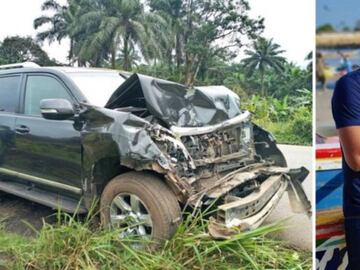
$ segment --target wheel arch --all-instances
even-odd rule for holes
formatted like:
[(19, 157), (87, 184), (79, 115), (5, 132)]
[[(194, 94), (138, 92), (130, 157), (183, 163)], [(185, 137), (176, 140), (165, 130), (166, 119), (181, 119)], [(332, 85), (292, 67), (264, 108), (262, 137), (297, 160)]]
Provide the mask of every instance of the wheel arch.
[(92, 193), (96, 195), (96, 196), (100, 196), (103, 191), (107, 185), (114, 177), (130, 172), (140, 172), (157, 177), (160, 180), (170, 188), (179, 201), (183, 200), (179, 194), (179, 190), (173, 185), (171, 181), (166, 175), (153, 170), (146, 169), (142, 170), (135, 170), (126, 166), (121, 165), (119, 161), (119, 157), (105, 157), (95, 162), (92, 168), (92, 174), (93, 184), (92, 188), (96, 188)]

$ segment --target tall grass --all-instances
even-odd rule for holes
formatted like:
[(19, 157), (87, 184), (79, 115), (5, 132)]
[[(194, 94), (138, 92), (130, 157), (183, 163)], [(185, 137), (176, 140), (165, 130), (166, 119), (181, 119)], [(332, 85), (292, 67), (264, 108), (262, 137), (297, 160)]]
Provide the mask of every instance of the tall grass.
[(91, 218), (80, 221), (66, 214), (59, 214), (57, 224), (45, 224), (35, 238), (26, 238), (10, 234), (0, 228), (0, 270), (2, 265), (6, 269), (103, 269), (186, 269), (302, 269), (311, 269), (311, 253), (300, 252), (286, 246), (282, 243), (267, 237), (269, 233), (283, 229), (280, 224), (264, 226), (252, 231), (239, 233), (227, 240), (214, 240), (207, 232), (208, 223), (200, 213), (193, 217), (186, 219), (180, 226), (175, 236), (160, 248), (138, 248), (139, 240), (133, 239), (119, 239), (119, 230), (93, 229)]

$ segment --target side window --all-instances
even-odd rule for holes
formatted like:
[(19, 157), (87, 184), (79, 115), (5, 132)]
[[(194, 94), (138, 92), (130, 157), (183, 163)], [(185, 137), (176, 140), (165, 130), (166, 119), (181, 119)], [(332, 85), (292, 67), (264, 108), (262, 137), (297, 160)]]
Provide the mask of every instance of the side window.
[(1, 77), (0, 80), (0, 111), (13, 112), (15, 112), (17, 108), (19, 100), (20, 90), (20, 76), (12, 76), (8, 77)]
[(27, 115), (34, 115), (39, 116), (41, 115), (40, 106), (40, 101), (43, 99), (66, 99), (73, 103), (73, 100), (70, 95), (61, 83), (54, 78), (47, 76), (36, 75), (32, 76), (28, 76), (27, 78), (25, 94), (25, 102), (24, 113)]

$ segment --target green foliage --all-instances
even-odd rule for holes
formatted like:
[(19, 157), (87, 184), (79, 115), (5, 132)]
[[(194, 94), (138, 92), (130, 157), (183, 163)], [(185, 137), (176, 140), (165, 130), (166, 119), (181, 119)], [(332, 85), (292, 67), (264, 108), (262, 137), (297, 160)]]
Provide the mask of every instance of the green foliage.
[(335, 28), (330, 24), (326, 24), (322, 25), (318, 27), (317, 26), (316, 33), (327, 33), (336, 32)]
[(302, 106), (301, 106), (295, 110), (292, 117), (291, 124), (291, 128), (292, 134), (296, 135), (297, 137), (297, 141), (301, 142), (305, 144), (311, 144), (312, 140), (312, 114), (308, 107)]
[(282, 99), (278, 99), (271, 97), (266, 97), (255, 95), (243, 103), (244, 108), (252, 112), (254, 122), (271, 132), (272, 132), (279, 143), (291, 144), (308, 145), (312, 145), (312, 98), (311, 91), (304, 89), (296, 91), (302, 94), (301, 96), (286, 96)]
[(57, 64), (56, 62), (50, 59), (46, 52), (42, 50), (40, 46), (30, 37), (24, 37), (14, 36), (12, 37), (8, 37), (3, 40), (0, 44), (0, 64), (7, 64), (31, 61), (43, 66), (52, 66)]
[[(229, 59), (237, 52), (230, 49), (238, 50), (243, 44), (243, 38), (246, 37), (252, 40), (258, 36), (263, 28), (263, 19), (252, 19), (248, 13), (250, 7), (247, 1), (225, 0), (227, 1), (219, 0), (212, 1), (206, 0), (199, 0), (195, 1), (187, 1), (183, 8), (184, 12), (183, 22), (183, 34), (185, 73), (185, 84), (189, 85), (193, 85), (201, 67), (207, 64), (208, 59), (215, 57), (220, 57), (223, 59)], [(222, 42), (227, 39), (229, 42)]]
[(360, 31), (360, 20), (357, 20), (355, 24), (354, 31)]
[[(254, 39), (263, 30), (263, 19), (252, 19), (248, 13), (250, 7), (247, 1), (228, 0), (224, 1), (220, 0), (211, 1), (207, 0), (187, 1), (169, 0), (150, 0), (146, 1), (134, 0), (68, 0), (67, 6), (62, 6), (54, 0), (46, 0), (42, 6), (42, 10), (51, 10), (55, 13), (51, 16), (44, 15), (34, 20), (35, 30), (44, 25), (51, 25), (47, 30), (38, 33), (38, 40), (60, 41), (65, 37), (69, 37), (71, 41), (69, 56), (72, 64), (75, 60), (81, 65), (89, 64), (93, 66), (110, 65), (114, 69), (119, 63), (122, 69), (131, 70), (138, 56), (150, 64), (162, 62), (171, 72), (176, 72), (179, 80), (189, 85), (193, 85), (198, 74), (206, 72), (209, 62), (212, 58), (228, 59), (234, 56), (242, 45), (243, 38)], [(229, 40), (229, 43), (219, 42), (225, 39)], [(117, 61), (120, 56), (121, 60)]]
[(260, 80), (261, 94), (266, 96), (267, 92), (265, 86), (265, 74), (268, 69), (272, 69), (279, 73), (283, 71), (286, 59), (280, 55), (286, 51), (280, 49), (280, 45), (273, 43), (273, 39), (267, 40), (265, 38), (259, 37), (253, 44), (252, 50), (245, 50), (246, 58), (242, 60), (242, 62), (247, 71), (247, 75), (251, 75), (254, 71), (258, 71), (260, 75)]
[(91, 225), (91, 219), (81, 222), (66, 214), (58, 215), (59, 223), (52, 225), (46, 223), (35, 239), (23, 238), (9, 234), (0, 228), (0, 241), (2, 248), (0, 252), (0, 263), (9, 269), (160, 269), (244, 269), (310, 269), (312, 261), (310, 253), (301, 252), (288, 247), (281, 242), (266, 237), (270, 233), (277, 232), (284, 228), (282, 224), (267, 225), (251, 231), (238, 233), (226, 240), (216, 240), (208, 235), (208, 221), (203, 219), (202, 213), (198, 213), (184, 221), (173, 238), (165, 243), (163, 247), (157, 250), (145, 248), (139, 248), (139, 244), (144, 247), (144, 243), (134, 239), (127, 239), (119, 240), (119, 230), (107, 230), (93, 229)]
[[(236, 92), (242, 97), (246, 97), (256, 94), (261, 95), (261, 75), (259, 71), (255, 69), (250, 75), (242, 64), (229, 64), (219, 61), (214, 61), (208, 68), (205, 76), (199, 76), (196, 83), (198, 85), (224, 85)], [(268, 69), (264, 76), (264, 86), (267, 90), (267, 94), (280, 99), (287, 95), (292, 96), (302, 96), (302, 93), (297, 91), (297, 89), (312, 89), (312, 71), (306, 68), (306, 69), (301, 68), (291, 63), (284, 63), (283, 71), (279, 72), (273, 69)]]

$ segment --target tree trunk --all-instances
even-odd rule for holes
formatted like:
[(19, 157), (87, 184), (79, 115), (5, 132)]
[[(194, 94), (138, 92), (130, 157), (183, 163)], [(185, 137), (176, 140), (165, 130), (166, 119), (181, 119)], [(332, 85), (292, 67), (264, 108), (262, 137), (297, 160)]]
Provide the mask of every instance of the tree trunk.
[(264, 80), (264, 74), (265, 76), (264, 71), (261, 71), (261, 93), (263, 97), (265, 97), (265, 93)]
[(129, 42), (130, 36), (128, 32), (126, 32), (124, 39), (124, 46), (123, 51), (124, 59), (123, 68), (125, 71), (129, 71), (131, 66), (130, 60), (129, 49)]
[(203, 60), (201, 59), (199, 60), (198, 61), (196, 67), (195, 72), (193, 72), (191, 79), (191, 81), (189, 85), (192, 87), (193, 86), (198, 75), (201, 67), (202, 63)]
[(192, 74), (191, 75), (192, 65), (192, 59), (191, 55), (188, 54), (190, 53), (186, 53), (185, 60), (185, 85), (188, 86), (191, 84), (191, 80)]
[(182, 59), (181, 46), (180, 39), (180, 35), (179, 31), (177, 31), (176, 36), (176, 41), (175, 39), (176, 45), (175, 43), (176, 49), (175, 47), (176, 53), (176, 62), (177, 72), (180, 73), (180, 68)]
[(70, 44), (69, 57), (68, 55), (69, 61), (69, 65), (72, 65), (73, 63), (72, 58), (73, 60), (74, 52), (74, 41), (71, 37), (70, 40)]
[(111, 50), (111, 65), (112, 69), (115, 69), (116, 67), (116, 50), (114, 44)]
[[(193, 9), (192, 11), (193, 6), (193, 2), (194, 1), (190, 0), (188, 1), (187, 14), (187, 28), (185, 32), (184, 39), (185, 44), (187, 44), (189, 39), (192, 32), (193, 24), (192, 17)], [(193, 60), (192, 57), (193, 57), (185, 48), (185, 83), (188, 87), (191, 83), (191, 72), (194, 58)]]
[(166, 50), (166, 54), (167, 64), (168, 69), (171, 75), (173, 69), (173, 65), (172, 52), (172, 48), (170, 48)]

